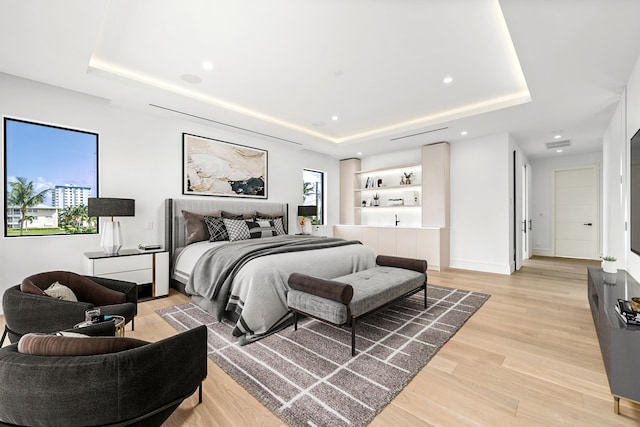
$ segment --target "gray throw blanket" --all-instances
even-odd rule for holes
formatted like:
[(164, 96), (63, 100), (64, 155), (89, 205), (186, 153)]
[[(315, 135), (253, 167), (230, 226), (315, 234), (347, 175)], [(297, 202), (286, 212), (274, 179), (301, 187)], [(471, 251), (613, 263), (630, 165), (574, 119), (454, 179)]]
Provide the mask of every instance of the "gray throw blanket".
[(269, 255), (293, 252), (305, 251), (357, 244), (362, 244), (358, 241), (338, 239), (284, 235), (266, 239), (255, 239), (232, 242), (223, 246), (214, 248), (204, 253), (195, 266), (186, 286), (186, 292), (197, 295), (212, 302), (215, 309), (214, 314), (219, 321), (223, 318), (231, 293), (231, 284), (236, 275), (245, 264), (254, 259)]

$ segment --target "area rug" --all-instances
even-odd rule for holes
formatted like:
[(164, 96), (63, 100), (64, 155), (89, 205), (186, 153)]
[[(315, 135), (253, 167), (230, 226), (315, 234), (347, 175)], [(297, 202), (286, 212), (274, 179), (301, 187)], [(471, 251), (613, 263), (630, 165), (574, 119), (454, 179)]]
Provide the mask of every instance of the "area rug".
[(313, 319), (306, 318), (301, 320), (296, 331), (291, 327), (247, 346), (240, 346), (231, 333), (233, 326), (226, 322), (217, 322), (215, 318), (192, 303), (161, 309), (157, 313), (180, 332), (204, 324), (208, 327), (208, 356), (226, 372), (280, 418), (291, 426), (365, 426), (400, 392), (417, 373), (484, 303), (490, 295), (428, 285), (428, 308), (424, 308), (424, 296), (421, 292), (363, 319), (357, 324), (356, 357), (351, 357), (351, 329), (335, 327)]

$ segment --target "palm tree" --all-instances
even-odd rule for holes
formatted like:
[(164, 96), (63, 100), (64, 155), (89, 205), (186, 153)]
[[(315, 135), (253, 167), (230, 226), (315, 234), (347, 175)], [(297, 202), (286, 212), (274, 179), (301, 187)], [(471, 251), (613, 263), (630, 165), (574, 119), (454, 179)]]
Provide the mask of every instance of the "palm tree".
[(33, 217), (27, 215), (28, 208), (43, 203), (45, 196), (52, 189), (46, 189), (38, 193), (35, 192), (33, 181), (27, 181), (27, 178), (21, 177), (17, 177), (17, 181), (8, 183), (11, 188), (7, 197), (7, 206), (19, 206), (21, 214), (20, 225), (20, 236), (22, 236), (26, 220), (27, 221), (33, 222)]
[(88, 207), (83, 204), (76, 206), (69, 206), (59, 213), (59, 226), (66, 229), (67, 231), (72, 233), (76, 232), (84, 227), (85, 223), (89, 220), (88, 213)]

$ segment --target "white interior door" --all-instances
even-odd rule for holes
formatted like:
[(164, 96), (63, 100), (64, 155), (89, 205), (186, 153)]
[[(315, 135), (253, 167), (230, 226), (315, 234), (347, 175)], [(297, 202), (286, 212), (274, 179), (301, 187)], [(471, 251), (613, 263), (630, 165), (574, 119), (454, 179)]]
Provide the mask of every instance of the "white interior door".
[(554, 171), (554, 206), (555, 214), (554, 229), (555, 255), (561, 257), (595, 259), (599, 259), (599, 190), (598, 169), (596, 165)]
[(529, 179), (530, 169), (529, 165), (525, 164), (522, 167), (522, 210), (523, 214), (522, 229), (522, 259), (525, 260), (530, 257), (530, 241), (531, 221), (529, 211)]

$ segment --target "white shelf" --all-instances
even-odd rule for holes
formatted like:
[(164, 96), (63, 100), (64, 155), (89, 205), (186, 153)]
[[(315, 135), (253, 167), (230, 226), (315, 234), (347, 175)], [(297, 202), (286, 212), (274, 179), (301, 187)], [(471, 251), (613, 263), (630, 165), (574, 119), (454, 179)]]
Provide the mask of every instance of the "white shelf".
[(382, 172), (386, 173), (396, 171), (396, 170), (401, 171), (408, 169), (414, 169), (416, 168), (421, 169), (421, 164), (411, 164), (407, 165), (404, 165), (389, 167), (375, 169), (365, 170), (356, 171), (355, 174), (366, 174)]
[(389, 186), (380, 187), (362, 188), (353, 190), (356, 192), (374, 192), (390, 190), (392, 191), (403, 190), (421, 190), (422, 186), (419, 184), (413, 184), (409, 185), (405, 185)]

